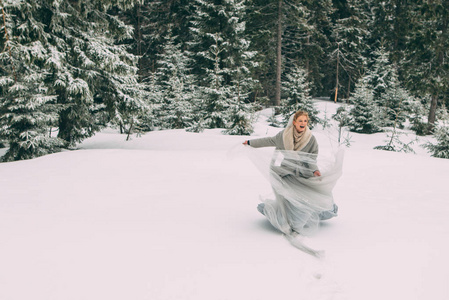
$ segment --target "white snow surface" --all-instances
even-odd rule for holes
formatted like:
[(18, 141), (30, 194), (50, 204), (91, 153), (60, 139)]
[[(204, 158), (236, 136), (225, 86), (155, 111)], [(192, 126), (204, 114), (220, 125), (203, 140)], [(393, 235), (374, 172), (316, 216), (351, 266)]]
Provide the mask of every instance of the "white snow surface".
[[(67, 151), (31, 160), (0, 164), (0, 300), (142, 300), (191, 299), (200, 300), (347, 299), (351, 300), (408, 299), (449, 299), (449, 202), (447, 188), (449, 181), (449, 160), (433, 158), (419, 146), (431, 137), (422, 138), (415, 145), (417, 155), (373, 150), (374, 146), (385, 144), (386, 134), (365, 135), (351, 134), (351, 147), (346, 149), (343, 174), (334, 190), (335, 201), (339, 207), (339, 217), (323, 222), (318, 232), (304, 240), (309, 247), (325, 251), (325, 258), (318, 259), (296, 249), (256, 210), (260, 195), (271, 192), (269, 183), (241, 150), (241, 143), (249, 137), (221, 135), (221, 130), (208, 130), (199, 134), (176, 130), (150, 132), (126, 142), (126, 137), (109, 128), (82, 143), (77, 151)], [(336, 129), (313, 128), (322, 154), (335, 146)], [(266, 118), (271, 112), (265, 109), (259, 116), (253, 137), (275, 135), (280, 129), (267, 126)], [(338, 105), (331, 102), (317, 101), (319, 109), (330, 117)]]

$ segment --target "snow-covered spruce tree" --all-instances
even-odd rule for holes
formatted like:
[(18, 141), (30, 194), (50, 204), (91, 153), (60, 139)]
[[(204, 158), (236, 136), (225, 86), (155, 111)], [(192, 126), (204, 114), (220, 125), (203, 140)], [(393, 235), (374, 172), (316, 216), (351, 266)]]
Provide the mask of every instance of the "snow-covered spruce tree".
[(428, 130), (428, 126), (425, 119), (428, 114), (428, 110), (429, 104), (431, 100), (430, 95), (427, 95), (423, 97), (414, 97), (410, 102), (410, 106), (409, 110), (410, 110), (409, 118), (411, 125), (411, 130), (415, 131), (416, 134), (420, 136), (427, 134)]
[(350, 118), (347, 105), (343, 105), (343, 106), (338, 107), (336, 113), (331, 118), (338, 122), (338, 143), (339, 145), (344, 144), (348, 147), (350, 146), (350, 139), (349, 134), (347, 138), (343, 138), (342, 134), (343, 128), (349, 124)]
[[(55, 46), (57, 51), (65, 55), (61, 64), (55, 69), (54, 74), (59, 82), (58, 87), (59, 101), (69, 106), (61, 114), (59, 136), (65, 139), (71, 145), (91, 135), (98, 129), (97, 125), (101, 125), (97, 118), (100, 112), (106, 114), (108, 119), (119, 126), (131, 128), (142, 108), (146, 107), (144, 91), (142, 86), (138, 84), (137, 71), (137, 57), (127, 52), (127, 48), (121, 42), (132, 37), (132, 27), (126, 25), (115, 16), (111, 15), (108, 10), (115, 6), (121, 8), (128, 8), (136, 1), (92, 1), (72, 4), (63, 1), (54, 10), (51, 22), (53, 24), (52, 37), (59, 42)], [(86, 100), (77, 102), (67, 96), (74, 79), (85, 81), (92, 95), (93, 102)]]
[(436, 113), (438, 120), (437, 126), (436, 126), (433, 134), (436, 140), (436, 144), (430, 143), (425, 144), (424, 147), (427, 148), (433, 157), (444, 158), (449, 159), (449, 112), (444, 104)]
[(329, 72), (329, 74), (336, 74), (336, 78), (329, 78), (326, 73), (325, 80), (335, 83), (335, 90), (330, 99), (335, 100), (335, 92), (337, 92), (337, 98), (348, 98), (352, 89), (351, 84), (358, 81), (366, 65), (366, 58), (363, 56), (369, 47), (366, 41), (369, 36), (369, 32), (368, 23), (370, 19), (370, 15), (366, 9), (369, 5), (367, 0), (347, 0), (345, 5), (347, 10), (346, 14), (336, 20), (331, 36), (332, 49), (328, 52), (335, 71)]
[(389, 52), (382, 46), (373, 52), (374, 59), (372, 67), (369, 69), (370, 79), (369, 83), (373, 88), (373, 99), (375, 103), (379, 106), (384, 106), (384, 100), (382, 96), (386, 93), (387, 90), (391, 89), (391, 82), (393, 78), (397, 78), (396, 70), (391, 63), (389, 59)]
[(228, 52), (230, 55), (224, 59), (224, 64), (230, 66), (231, 87), (230, 105), (227, 128), (224, 133), (232, 135), (250, 135), (253, 131), (253, 107), (248, 101), (250, 95), (258, 86), (259, 82), (252, 77), (254, 68), (258, 66), (254, 59), (257, 53), (250, 50), (250, 41), (246, 39), (245, 9), (246, 11), (245, 1), (233, 1), (232, 10), (228, 11), (229, 17), (229, 24), (234, 31), (229, 40), (230, 46)]
[(330, 90), (324, 85), (328, 83), (323, 80), (323, 69), (328, 63), (328, 49), (331, 45), (329, 38), (332, 30), (332, 16), (335, 12), (335, 9), (331, 0), (322, 0), (318, 1), (303, 1), (304, 5), (308, 8), (308, 12), (307, 23), (310, 25), (306, 35), (302, 35), (296, 43), (291, 43), (292, 47), (290, 50), (294, 52), (295, 44), (301, 48), (300, 54), (295, 61), (301, 61), (306, 71), (311, 90), (311, 95), (325, 95)]
[(404, 128), (404, 123), (411, 111), (410, 103), (413, 101), (412, 97), (405, 89), (401, 87), (398, 79), (395, 73), (391, 80), (391, 84), (390, 88), (386, 90), (382, 97), (384, 100), (384, 106), (380, 108), (386, 115), (386, 119), (382, 120), (387, 123), (383, 126), (392, 126), (397, 127), (401, 129)]
[[(47, 54), (45, 61), (38, 66), (47, 70), (47, 76), (44, 83), (48, 89), (47, 93), (52, 95), (57, 94), (57, 103), (62, 104), (62, 108), (59, 115), (59, 131), (58, 136), (66, 141), (68, 145), (72, 145), (93, 134), (98, 128), (99, 123), (105, 123), (97, 118), (102, 114), (111, 119), (122, 113), (119, 108), (124, 106), (119, 103), (132, 99), (138, 101), (134, 92), (136, 87), (136, 57), (129, 54), (124, 46), (119, 44), (122, 39), (131, 37), (131, 29), (107, 11), (114, 5), (121, 7), (131, 5), (134, 1), (92, 1), (86, 2), (70, 1), (36, 1), (31, 0), (20, 3), (20, 9), (13, 15), (14, 22), (19, 22), (23, 18), (23, 23), (16, 32), (19, 37), (31, 32), (37, 32), (41, 34), (21, 39), (21, 44), (28, 42), (30, 38), (38, 40), (43, 46)], [(15, 9), (16, 4), (10, 4), (8, 9)]]
[(397, 128), (401, 126), (401, 122), (405, 119), (402, 107), (403, 104), (408, 103), (409, 97), (407, 93), (402, 89), (394, 84), (394, 88), (389, 89), (385, 92), (384, 96), (385, 98), (398, 103), (398, 106), (396, 110), (391, 109), (395, 114), (395, 119), (391, 131), (389, 129), (388, 138), (389, 138), (386, 145), (382, 145), (374, 147), (374, 149), (382, 150), (399, 152), (414, 153), (414, 149), (410, 146), (415, 142), (404, 143), (400, 138), (403, 133), (398, 131)]
[(449, 25), (448, 21), (449, 17), (448, 0), (442, 1), (411, 1), (407, 3), (407, 9), (408, 17), (406, 37), (404, 39), (404, 50), (402, 53), (401, 67), (404, 72), (401, 72), (408, 89), (417, 95), (430, 95), (431, 100), (429, 104), (428, 125), (428, 130), (432, 130), (436, 120), (436, 111), (441, 100), (448, 100), (447, 92), (449, 89), (449, 61), (447, 58), (449, 54)]
[(57, 103), (57, 96), (46, 86), (49, 76), (47, 62), (51, 55), (41, 40), (45, 34), (43, 24), (29, 15), (28, 4), (23, 2), (9, 1), (3, 1), (1, 9), (2, 15), (2, 24), (0, 32), (0, 44), (2, 51), (0, 55), (1, 66), (0, 71), (0, 140), (6, 140), (10, 146), (2, 160), (7, 161), (29, 159), (58, 151), (63, 145), (63, 141), (51, 135), (52, 129), (56, 126), (60, 107)]
[[(227, 128), (224, 132), (225, 134), (234, 135), (250, 135), (254, 130), (252, 125), (253, 121), (253, 109), (251, 104), (243, 102), (248, 96), (249, 89), (246, 87), (249, 85), (253, 86), (253, 80), (250, 78), (245, 78), (245, 72), (242, 72), (234, 83), (233, 89), (231, 89), (230, 97), (229, 111)], [(246, 93), (242, 93), (242, 91), (246, 91)]]
[(437, 125), (434, 131), (434, 136), (437, 142), (435, 144), (431, 143), (428, 143), (424, 145), (425, 148), (429, 150), (429, 151), (433, 157), (444, 158), (449, 159), (449, 125), (448, 127), (446, 123), (445, 125)]
[(307, 80), (305, 70), (299, 67), (296, 67), (291, 70), (291, 73), (287, 74), (283, 87), (284, 99), (281, 100), (280, 112), (283, 117), (283, 122), (285, 126), (287, 124), (292, 114), (299, 110), (302, 110), (308, 112), (310, 120), (310, 127), (313, 128), (313, 126), (320, 122), (318, 115), (318, 111), (315, 107), (310, 94), (309, 84)]
[(156, 69), (156, 64), (158, 60), (158, 56), (164, 52), (165, 42), (168, 35), (176, 36), (176, 43), (181, 45), (181, 47), (184, 51), (186, 41), (190, 40), (189, 27), (189, 21), (193, 14), (191, 10), (191, 0), (162, 1), (148, 0), (139, 0), (133, 8), (122, 13), (121, 17), (127, 24), (131, 24), (134, 28), (134, 37), (130, 44), (130, 51), (139, 57), (139, 74), (142, 80), (148, 83), (153, 73)]
[(161, 104), (159, 114), (159, 118), (162, 128), (186, 128), (191, 126), (194, 118), (192, 107), (192, 100), (195, 90), (194, 81), (189, 69), (190, 59), (186, 53), (181, 49), (181, 45), (175, 43), (176, 37), (171, 35), (171, 31), (169, 31), (164, 48), (163, 54), (158, 55), (158, 69), (156, 73), (156, 83), (161, 94)]
[(354, 105), (349, 114), (350, 118), (348, 124), (350, 131), (361, 133), (369, 133), (367, 134), (375, 133), (381, 131), (380, 127), (378, 125), (378, 115), (379, 113), (377, 107), (373, 102), (373, 92), (368, 83), (369, 79), (369, 76), (365, 76), (360, 79), (357, 84), (354, 92), (348, 100)]
[[(202, 97), (195, 102), (196, 107), (202, 107), (203, 113), (197, 122), (202, 122), (206, 128), (226, 128), (225, 133), (234, 133), (233, 127), (249, 122), (249, 118), (244, 122), (238, 119), (244, 116), (250, 116), (246, 113), (242, 114), (241, 111), (245, 106), (241, 105), (247, 102), (250, 93), (254, 88), (257, 82), (253, 80), (251, 70), (254, 66), (251, 60), (256, 53), (249, 51), (249, 42), (246, 37), (244, 19), (246, 7), (245, 0), (231, 0), (211, 1), (195, 0), (194, 5), (196, 12), (196, 16), (193, 20), (191, 29), (193, 38), (190, 48), (195, 62), (193, 70), (201, 87)], [(237, 113), (238, 117), (234, 119), (233, 115)], [(230, 109), (231, 105), (235, 108)]]
[(389, 52), (382, 46), (374, 52), (375, 59), (370, 72), (370, 84), (373, 89), (373, 100), (380, 109), (381, 113), (379, 116), (379, 125), (383, 127), (389, 127), (395, 124), (400, 128), (403, 128), (403, 123), (406, 119), (406, 116), (410, 110), (409, 103), (409, 96), (407, 91), (400, 86), (397, 70), (396, 66), (390, 63), (389, 56)]
[[(248, 33), (254, 46), (258, 53), (255, 59), (260, 62), (260, 66), (256, 71), (257, 77), (264, 88), (264, 93), (271, 101), (271, 105), (280, 106), (281, 98), (281, 75), (298, 61), (303, 61), (305, 66), (307, 64), (312, 68), (308, 69), (312, 78), (315, 76), (313, 68), (320, 50), (316, 43), (314, 38), (313, 27), (316, 23), (309, 18), (310, 14), (305, 1), (297, 0), (255, 0), (246, 2), (251, 9), (248, 9)], [(322, 12), (326, 11), (322, 5), (312, 7)]]
[(223, 70), (220, 66), (220, 54), (222, 50), (219, 45), (223, 41), (221, 40), (218, 33), (215, 34), (216, 44), (212, 45), (208, 51), (207, 56), (214, 60), (214, 69), (207, 69), (208, 76), (203, 79), (204, 85), (199, 88), (201, 92), (201, 96), (195, 103), (198, 113), (200, 111), (199, 120), (204, 125), (200, 126), (195, 125), (194, 127), (201, 128), (201, 127), (210, 128), (226, 128), (228, 119), (227, 120), (231, 91), (231, 86), (225, 84), (224, 74), (226, 74), (228, 70)]
[[(45, 95), (56, 95), (57, 102), (60, 106), (58, 126), (58, 137), (66, 141), (67, 145), (71, 146), (94, 133), (101, 124), (105, 124), (109, 119), (119, 124), (132, 119), (123, 116), (130, 113), (127, 109), (138, 105), (142, 98), (141, 87), (137, 85), (136, 57), (128, 53), (121, 41), (132, 36), (132, 28), (126, 25), (108, 11), (112, 8), (124, 8), (133, 5), (135, 0), (103, 1), (96, 0), (87, 2), (75, 1), (43, 0), (29, 0), (24, 2), (12, 1), (4, 1), (6, 11), (11, 11), (11, 21), (15, 29), (11, 39), (17, 38), (19, 45), (25, 45), (33, 41), (42, 45), (43, 51), (29, 51), (30, 60), (46, 75), (43, 83), (47, 89)], [(45, 53), (45, 58), (37, 58), (41, 53)], [(134, 101), (136, 105), (122, 105)]]
[(146, 100), (149, 106), (149, 111), (142, 116), (142, 122), (141, 127), (143, 131), (151, 131), (156, 129), (160, 129), (162, 126), (160, 119), (162, 108), (162, 93), (161, 86), (157, 84), (155, 71), (146, 75), (145, 83), (148, 94)]
[(129, 140), (131, 134), (135, 133), (139, 134), (143, 131), (145, 131), (145, 127), (148, 127), (147, 120), (152, 113), (150, 100), (143, 84), (138, 83), (135, 77), (133, 81), (131, 78), (130, 82), (122, 82), (118, 93), (115, 116), (112, 120), (114, 123), (119, 125), (127, 135), (127, 140)]

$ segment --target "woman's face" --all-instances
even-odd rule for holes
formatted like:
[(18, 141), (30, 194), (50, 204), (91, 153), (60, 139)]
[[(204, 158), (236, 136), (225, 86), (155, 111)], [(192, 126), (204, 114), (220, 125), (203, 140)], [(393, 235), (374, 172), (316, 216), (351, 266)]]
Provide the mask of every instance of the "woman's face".
[(293, 124), (298, 132), (304, 132), (307, 126), (308, 120), (307, 116), (301, 115), (294, 121), (293, 120)]

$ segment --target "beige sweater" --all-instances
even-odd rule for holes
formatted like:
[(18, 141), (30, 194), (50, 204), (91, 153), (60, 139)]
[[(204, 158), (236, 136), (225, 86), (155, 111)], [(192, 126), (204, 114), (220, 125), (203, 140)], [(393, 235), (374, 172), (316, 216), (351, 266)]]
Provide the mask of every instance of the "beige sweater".
[[(281, 131), (276, 135), (272, 137), (268, 137), (250, 140), (249, 143), (250, 146), (255, 148), (266, 147), (274, 147), (278, 150), (293, 150), (294, 141), (293, 140), (293, 134), (292, 130), (294, 130), (292, 126), (290, 126), (285, 129)], [(307, 130), (311, 134), (307, 136), (302, 137), (309, 141), (299, 149), (299, 151), (316, 154), (318, 154), (318, 144), (315, 137), (311, 133), (310, 129)]]
[[(272, 162), (271, 169), (281, 177), (288, 175), (294, 175), (307, 178), (312, 177), (314, 172), (318, 170), (318, 166), (314, 163), (309, 162), (307, 163), (299, 161), (295, 159), (289, 162), (289, 159), (285, 159), (280, 166), (273, 166), (275, 156)], [(249, 145), (254, 148), (267, 147), (274, 147), (278, 150), (288, 150), (292, 151), (294, 146), (292, 127), (290, 126), (281, 131), (276, 135), (272, 137), (268, 137), (250, 140)], [(307, 135), (304, 135), (302, 139), (304, 139), (305, 145), (300, 145), (300, 152), (304, 152), (318, 155), (318, 144), (315, 137), (311, 133), (309, 128)]]

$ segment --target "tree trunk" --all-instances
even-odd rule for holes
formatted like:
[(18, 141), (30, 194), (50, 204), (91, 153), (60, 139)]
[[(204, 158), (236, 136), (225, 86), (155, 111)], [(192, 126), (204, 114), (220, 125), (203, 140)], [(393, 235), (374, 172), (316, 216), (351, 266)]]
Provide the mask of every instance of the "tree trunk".
[(432, 131), (435, 123), (436, 115), (436, 111), (438, 99), (438, 96), (434, 94), (432, 96), (430, 108), (428, 119), (428, 130), (431, 131)]
[[(5, 44), (9, 45), (7, 47), (7, 49), (12, 62), (13, 60), (12, 54), (11, 52), (11, 48), (9, 44), (9, 37), (7, 29), (6, 18), (6, 13), (4, 9), (3, 3), (0, 1), (1, 7), (2, 5), (1, 11), (3, 18), (3, 22), (4, 34)], [(16, 73), (14, 64), (12, 64), (12, 69), (15, 83), (17, 83), (17, 75)]]
[(348, 87), (346, 99), (349, 99), (350, 95), (351, 85), (351, 78), (349, 78), (348, 81)]
[[(307, 74), (308, 79), (311, 73), (312, 73), (310, 69), (309, 59), (307, 58), (306, 57), (305, 65), (307, 73)], [(306, 42), (307, 48), (311, 49), (310, 48), (310, 35), (308, 35), (307, 38), (307, 44)]]
[(275, 94), (275, 104), (276, 106), (280, 106), (281, 93), (281, 82), (282, 60), (282, 26), (282, 4), (283, 0), (279, 0), (278, 8), (278, 12), (277, 43), (277, 48), (276, 69), (276, 73)]
[[(439, 92), (440, 92), (438, 87), (434, 87), (434, 92), (431, 97), (431, 102), (429, 114), (428, 119), (428, 130), (429, 132), (433, 131), (435, 125), (436, 117), (436, 112), (438, 101), (439, 96)], [(441, 66), (444, 66), (445, 64), (444, 60), (445, 56), (444, 48), (445, 41), (440, 40), (438, 44), (444, 47), (437, 47), (436, 48), (436, 53), (435, 53), (439, 67), (440, 73), (441, 71)], [(448, 23), (446, 19), (443, 23), (442, 28), (441, 27), (442, 35), (440, 35), (444, 37), (447, 35)]]
[(131, 123), (127, 133), (127, 136), (126, 141), (129, 141), (130, 137), (131, 133), (132, 134), (134, 119), (133, 117), (131, 120)]
[(338, 46), (337, 53), (337, 57), (336, 62), (337, 60), (336, 69), (336, 86), (335, 91), (334, 102), (337, 102), (338, 93), (339, 81), (339, 44), (337, 44)]
[(138, 64), (138, 72), (142, 79), (143, 73), (147, 73), (148, 72), (143, 72), (141, 71), (145, 69), (144, 63), (142, 59), (142, 37), (141, 26), (142, 28), (141, 21), (141, 7), (140, 3), (137, 3), (135, 8), (136, 12), (136, 18), (137, 18), (135, 26), (135, 37), (137, 45), (136, 53), (139, 57)]

